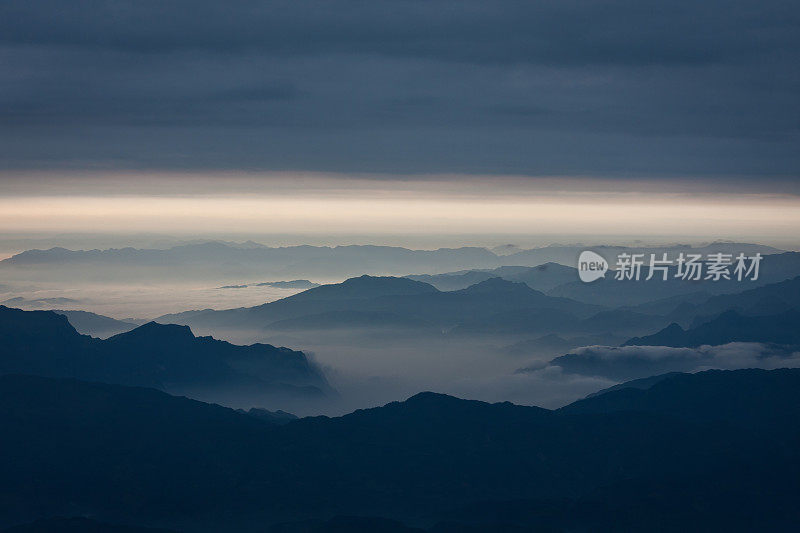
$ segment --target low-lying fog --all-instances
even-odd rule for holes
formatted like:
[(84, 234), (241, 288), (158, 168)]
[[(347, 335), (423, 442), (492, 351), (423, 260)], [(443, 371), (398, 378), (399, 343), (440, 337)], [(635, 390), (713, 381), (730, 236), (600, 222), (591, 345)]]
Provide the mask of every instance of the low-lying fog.
[(71, 283), (69, 287), (53, 284), (18, 284), (6, 286), (0, 285), (0, 304), (27, 310), (55, 309), (88, 311), (118, 319), (132, 318), (149, 320), (165, 314), (180, 312), (192, 309), (221, 309), (256, 305), (288, 297), (303, 289), (288, 289), (244, 283), (248, 287), (225, 288), (221, 285), (198, 282), (180, 284), (164, 282), (147, 284), (85, 284)]
[[(251, 405), (271, 409), (292, 410), (301, 415), (323, 414), (336, 415), (397, 400), (402, 400), (418, 392), (428, 390), (488, 401), (501, 401), (555, 407), (615, 383), (611, 380), (551, 375), (546, 379), (514, 371), (535, 364), (543, 364), (558, 354), (544, 350), (511, 355), (502, 350), (511, 342), (503, 340), (465, 340), (447, 336), (414, 338), (401, 331), (379, 333), (341, 329), (293, 334), (272, 334), (262, 331), (250, 332), (194, 329), (195, 335), (209, 335), (238, 344), (262, 342), (304, 351), (323, 368), (330, 383), (339, 393), (339, 397), (310, 405), (292, 400), (285, 405)], [(281, 289), (251, 284), (241, 288), (225, 288), (198, 284), (104, 285), (76, 285), (70, 288), (33, 286), (0, 292), (0, 301), (9, 306), (28, 310), (51, 309), (85, 310), (119, 319), (151, 319), (167, 313), (209, 308), (220, 309), (258, 305), (296, 294), (301, 289)], [(236, 407), (250, 405), (246, 397), (236, 400)]]
[[(576, 342), (565, 336), (549, 347), (539, 340), (543, 333), (529, 335), (474, 334), (416, 329), (389, 328), (347, 329), (340, 327), (286, 331), (203, 328), (193, 328), (194, 335), (208, 335), (237, 344), (267, 343), (303, 351), (323, 370), (330, 384), (339, 394), (312, 400), (285, 399), (266, 405), (244, 393), (212, 400), (236, 408), (260, 407), (272, 410), (282, 409), (300, 415), (338, 415), (407, 398), (421, 391), (435, 391), (465, 398), (495, 402), (504, 401), (555, 408), (622, 381), (673, 371), (694, 371), (712, 368), (731, 368), (800, 366), (800, 354), (757, 343), (736, 343), (708, 348), (582, 346), (595, 342), (617, 345), (626, 338)], [(283, 298), (303, 290), (255, 285), (259, 282), (279, 280), (246, 280), (241, 288), (199, 283), (170, 284), (75, 284), (67, 287), (43, 284), (0, 288), (0, 303), (28, 310), (43, 309), (85, 310), (120, 319), (152, 319), (167, 313), (206, 308), (220, 309), (253, 306)], [(555, 365), (549, 362), (566, 353), (572, 354)]]
[(306, 331), (296, 334), (278, 334), (255, 331), (248, 332), (200, 329), (195, 334), (211, 335), (239, 344), (262, 342), (303, 350), (323, 369), (330, 383), (339, 393), (339, 398), (328, 400), (322, 405), (263, 406), (270, 408), (293, 408), (301, 414), (339, 415), (361, 408), (382, 405), (390, 401), (403, 400), (421, 391), (435, 391), (465, 398), (496, 402), (503, 401), (547, 407), (557, 407), (601, 389), (616, 384), (614, 380), (576, 375), (564, 375), (550, 368), (538, 373), (516, 371), (536, 365), (543, 367), (554, 357), (562, 354), (542, 349), (513, 355), (506, 350), (508, 339), (465, 339), (447, 335), (416, 337), (399, 330), (368, 331), (362, 330), (327, 329), (323, 331)]

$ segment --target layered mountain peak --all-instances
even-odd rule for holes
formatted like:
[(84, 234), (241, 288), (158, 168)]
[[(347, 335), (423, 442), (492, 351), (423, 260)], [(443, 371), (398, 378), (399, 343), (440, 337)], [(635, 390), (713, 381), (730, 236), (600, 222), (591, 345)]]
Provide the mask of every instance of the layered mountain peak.
[(520, 282), (515, 282), (504, 279), (500, 277), (495, 277), (475, 284), (461, 291), (463, 293), (471, 293), (475, 294), (484, 293), (513, 292), (539, 292), (532, 289), (525, 284)]
[(412, 280), (407, 278), (390, 276), (379, 276), (363, 275), (358, 277), (350, 278), (340, 284), (342, 288), (346, 288), (364, 290), (401, 290), (404, 292), (417, 293), (434, 292), (436, 291), (433, 287), (426, 283)]
[(300, 352), (264, 344), (241, 346), (207, 337), (195, 337), (188, 326), (151, 322), (105, 340), (79, 335), (63, 315), (52, 312), (32, 312), (0, 307), (0, 335), (3, 345), (0, 355), (0, 374), (27, 374), (54, 377), (72, 377), (90, 381), (154, 387), (189, 396), (215, 401), (246, 394), (250, 401), (273, 401), (277, 399), (321, 396), (330, 389), (321, 371)]
[(716, 346), (733, 342), (752, 342), (794, 345), (800, 343), (800, 311), (793, 309), (788, 311), (771, 315), (747, 316), (733, 310), (728, 310), (715, 317), (684, 330), (675, 323), (649, 336), (635, 337), (627, 341), (624, 345), (687, 347), (706, 345)]
[(402, 403), (413, 405), (413, 404), (420, 405), (439, 405), (447, 403), (460, 403), (465, 401), (446, 394), (445, 394), (428, 391), (424, 391), (416, 394), (410, 397)]
[(371, 298), (383, 296), (412, 295), (439, 292), (436, 288), (429, 284), (405, 278), (389, 276), (379, 276), (361, 275), (363, 276), (348, 279), (340, 283), (320, 286), (291, 297), (294, 300), (350, 299), (357, 298)]
[(15, 338), (30, 337), (39, 337), (43, 331), (47, 331), (49, 335), (60, 337), (76, 337), (80, 336), (65, 316), (51, 311), (25, 311), (0, 305), (0, 332), (6, 340)]
[(116, 335), (110, 338), (109, 341), (134, 340), (145, 341), (155, 343), (181, 341), (188, 341), (196, 339), (189, 326), (172, 324), (163, 324), (151, 321), (130, 331)]

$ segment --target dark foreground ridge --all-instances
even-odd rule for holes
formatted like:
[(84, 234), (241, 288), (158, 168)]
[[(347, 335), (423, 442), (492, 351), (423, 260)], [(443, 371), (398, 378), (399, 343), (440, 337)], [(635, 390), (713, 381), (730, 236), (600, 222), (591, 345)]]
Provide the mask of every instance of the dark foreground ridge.
[[(438, 531), (772, 530), (790, 530), (800, 517), (795, 501), (800, 489), (800, 369), (718, 371), (673, 375), (596, 395), (556, 411), (507, 403), (490, 404), (429, 393), (337, 418), (317, 417), (274, 423), (241, 412), (148, 389), (61, 379), (14, 375), (0, 376), (0, 425), (5, 430), (0, 445), (0, 481), (6, 495), (0, 502), (0, 528), (53, 516), (89, 515), (101, 521), (192, 531), (280, 531), (364, 531), (364, 517), (382, 517), (370, 531), (404, 531), (406, 526)], [(498, 529), (500, 522), (518, 529)]]
[(2, 530), (2, 533), (178, 533), (172, 530), (113, 524), (98, 521), (83, 517), (56, 517), (47, 519), (41, 519), (28, 524), (13, 526)]

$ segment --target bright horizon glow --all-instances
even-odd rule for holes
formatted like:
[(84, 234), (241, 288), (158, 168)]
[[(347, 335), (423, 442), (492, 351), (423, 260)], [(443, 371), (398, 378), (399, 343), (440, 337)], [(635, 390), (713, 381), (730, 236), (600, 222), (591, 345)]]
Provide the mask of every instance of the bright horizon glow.
[(633, 234), (644, 236), (671, 234), (692, 238), (711, 234), (751, 238), (769, 236), (779, 239), (789, 238), (800, 226), (800, 199), (759, 195), (742, 195), (713, 199), (683, 195), (584, 193), (565, 196), (548, 194), (511, 199), (506, 197), (466, 198), (411, 197), (391, 198), (384, 195), (358, 195), (354, 197), (306, 197), (289, 195), (245, 197), (154, 197), (148, 196), (92, 197), (47, 196), (0, 198), (0, 228), (5, 232), (153, 232), (177, 234), (234, 232), (251, 233), (315, 233), (340, 234), (366, 232), (374, 234), (503, 234), (519, 235), (548, 233), (579, 236), (584, 235)]
[(182, 173), (122, 172), (114, 173), (24, 173), (0, 174), (0, 234), (135, 233), (205, 236), (229, 234), (288, 234), (302, 236), (373, 235), (373, 242), (396, 242), (401, 236), (474, 235), (477, 240), (486, 235), (533, 236), (554, 235), (577, 240), (623, 235), (645, 238), (674, 235), (681, 240), (715, 239), (746, 240), (794, 246), (800, 222), (800, 195), (779, 189), (754, 190), (760, 183), (752, 180), (704, 181), (685, 178), (659, 179), (610, 179), (581, 176), (555, 177), (436, 175), (420, 176), (355, 175), (296, 172), (250, 173)]

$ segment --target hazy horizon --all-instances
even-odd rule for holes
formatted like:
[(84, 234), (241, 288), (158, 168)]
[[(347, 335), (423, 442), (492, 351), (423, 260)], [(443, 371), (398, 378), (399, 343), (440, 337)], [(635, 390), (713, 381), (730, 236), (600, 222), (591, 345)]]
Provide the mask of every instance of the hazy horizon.
[(766, 188), (756, 192), (758, 180), (741, 190), (732, 187), (722, 194), (715, 192), (714, 181), (689, 182), (678, 180), (615, 180), (583, 178), (485, 177), (452, 176), (427, 180), (414, 177), (391, 176), (380, 179), (353, 179), (343, 175), (305, 177), (296, 181), (279, 175), (251, 176), (234, 174), (215, 178), (204, 174), (155, 176), (144, 172), (116, 177), (29, 177), (23, 181), (4, 177), (7, 187), (0, 199), (0, 255), (21, 250), (37, 239), (57, 244), (57, 235), (81, 243), (81, 234), (105, 247), (211, 239), (252, 240), (271, 246), (292, 245), (386, 244), (426, 249), (457, 246), (496, 246), (508, 243), (531, 248), (555, 243), (708, 242), (719, 240), (755, 241), (788, 249), (800, 247), (795, 231), (800, 225), (800, 196)]

